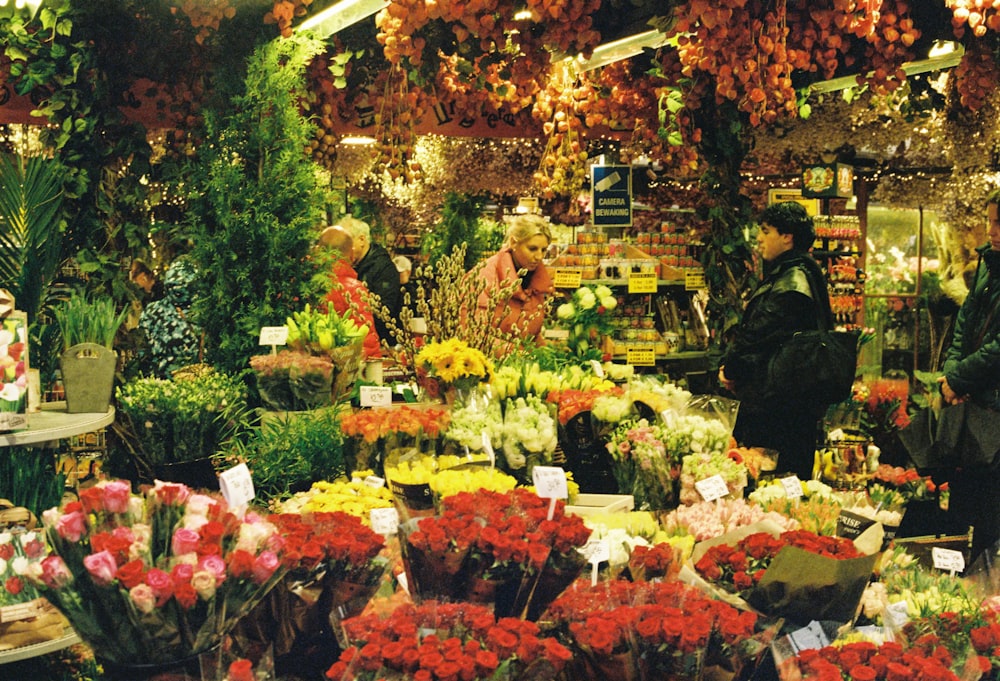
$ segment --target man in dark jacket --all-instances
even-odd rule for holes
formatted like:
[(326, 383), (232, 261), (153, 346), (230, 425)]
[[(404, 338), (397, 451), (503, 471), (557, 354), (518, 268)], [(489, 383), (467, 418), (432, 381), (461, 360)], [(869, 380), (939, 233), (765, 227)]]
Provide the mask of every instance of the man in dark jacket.
[[(1000, 429), (1000, 190), (994, 190), (987, 199), (989, 243), (978, 249), (979, 261), (968, 295), (958, 313), (952, 342), (945, 355), (943, 375), (939, 380), (943, 400), (950, 405), (968, 400), (998, 412), (995, 427)], [(965, 532), (969, 525), (973, 526), (973, 557), (996, 544), (1000, 536), (1000, 461), (994, 461), (993, 465), (960, 470), (952, 474), (949, 519), (954, 531)]]
[(385, 321), (387, 317), (399, 325), (399, 315), (402, 304), (402, 297), (399, 272), (388, 252), (384, 247), (371, 241), (370, 226), (357, 218), (346, 216), (339, 221), (337, 225), (347, 231), (353, 239), (353, 265), (359, 279), (366, 285), (370, 292), (377, 295), (381, 302), (381, 308), (373, 305), (376, 330), (380, 339), (392, 346), (396, 343)]
[(819, 266), (809, 253), (815, 237), (813, 222), (800, 204), (784, 202), (767, 207), (759, 216), (758, 248), (764, 263), (762, 280), (749, 299), (740, 323), (726, 350), (719, 372), (720, 384), (735, 394), (741, 402), (733, 435), (741, 445), (773, 449), (779, 452), (777, 471), (796, 474), (802, 480), (811, 480), (818, 434), (818, 420), (825, 410), (825, 405), (775, 393), (773, 389), (765, 391), (769, 361), (784, 341), (799, 331), (817, 329), (819, 320), (832, 329), (832, 317), (825, 278)]

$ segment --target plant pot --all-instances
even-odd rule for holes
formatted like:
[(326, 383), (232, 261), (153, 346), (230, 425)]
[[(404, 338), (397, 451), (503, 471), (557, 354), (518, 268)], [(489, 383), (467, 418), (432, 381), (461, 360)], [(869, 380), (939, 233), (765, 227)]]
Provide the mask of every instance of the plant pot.
[(211, 457), (205, 457), (194, 460), (163, 464), (157, 464), (153, 466), (153, 471), (156, 478), (163, 481), (170, 482), (182, 483), (193, 489), (204, 489), (216, 491), (220, 490), (218, 477)]
[(83, 343), (69, 347), (60, 357), (60, 365), (68, 413), (103, 413), (107, 412), (111, 399), (117, 362), (117, 353), (101, 345), (92, 343)]

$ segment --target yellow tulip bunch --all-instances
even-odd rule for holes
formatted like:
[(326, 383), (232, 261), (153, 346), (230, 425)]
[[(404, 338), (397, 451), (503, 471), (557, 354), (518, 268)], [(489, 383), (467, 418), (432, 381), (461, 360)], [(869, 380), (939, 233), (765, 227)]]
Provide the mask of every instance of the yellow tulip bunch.
[(351, 480), (341, 479), (333, 481), (316, 481), (308, 491), (297, 493), (281, 504), (280, 512), (300, 513), (305, 512), (342, 512), (357, 516), (367, 524), (369, 522), (371, 510), (377, 508), (387, 508), (393, 506), (393, 495), (386, 486), (375, 487), (364, 480), (373, 474), (370, 470), (355, 473)]

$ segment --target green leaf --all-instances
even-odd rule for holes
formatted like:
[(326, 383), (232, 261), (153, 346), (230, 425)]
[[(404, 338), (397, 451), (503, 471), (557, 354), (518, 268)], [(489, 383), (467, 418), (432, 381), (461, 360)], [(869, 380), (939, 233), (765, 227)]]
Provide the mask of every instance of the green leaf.
[(802, 105), (799, 109), (799, 116), (804, 120), (808, 119), (811, 115), (812, 111), (811, 106), (807, 103)]
[(346, 89), (348, 84), (346, 78), (341, 76), (334, 79), (334, 87), (338, 89)]
[(668, 135), (667, 140), (669, 145), (677, 147), (678, 146), (682, 146), (683, 142), (682, 134), (678, 131), (671, 131)]

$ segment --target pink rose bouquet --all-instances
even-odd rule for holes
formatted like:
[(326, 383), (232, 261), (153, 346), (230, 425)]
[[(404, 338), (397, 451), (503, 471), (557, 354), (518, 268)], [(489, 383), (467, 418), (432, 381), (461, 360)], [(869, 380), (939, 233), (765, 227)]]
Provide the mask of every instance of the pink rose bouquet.
[(34, 584), (66, 617), (99, 659), (118, 665), (167, 663), (191, 657), (217, 645), (243, 615), (253, 608), (282, 577), (286, 568), (282, 565), (283, 541), (273, 524), (251, 512), (239, 517), (221, 497), (197, 494), (180, 484), (158, 482), (143, 495), (133, 494), (127, 481), (106, 481), (80, 491), (80, 499), (46, 511), (42, 518), (52, 553), (28, 572)]

